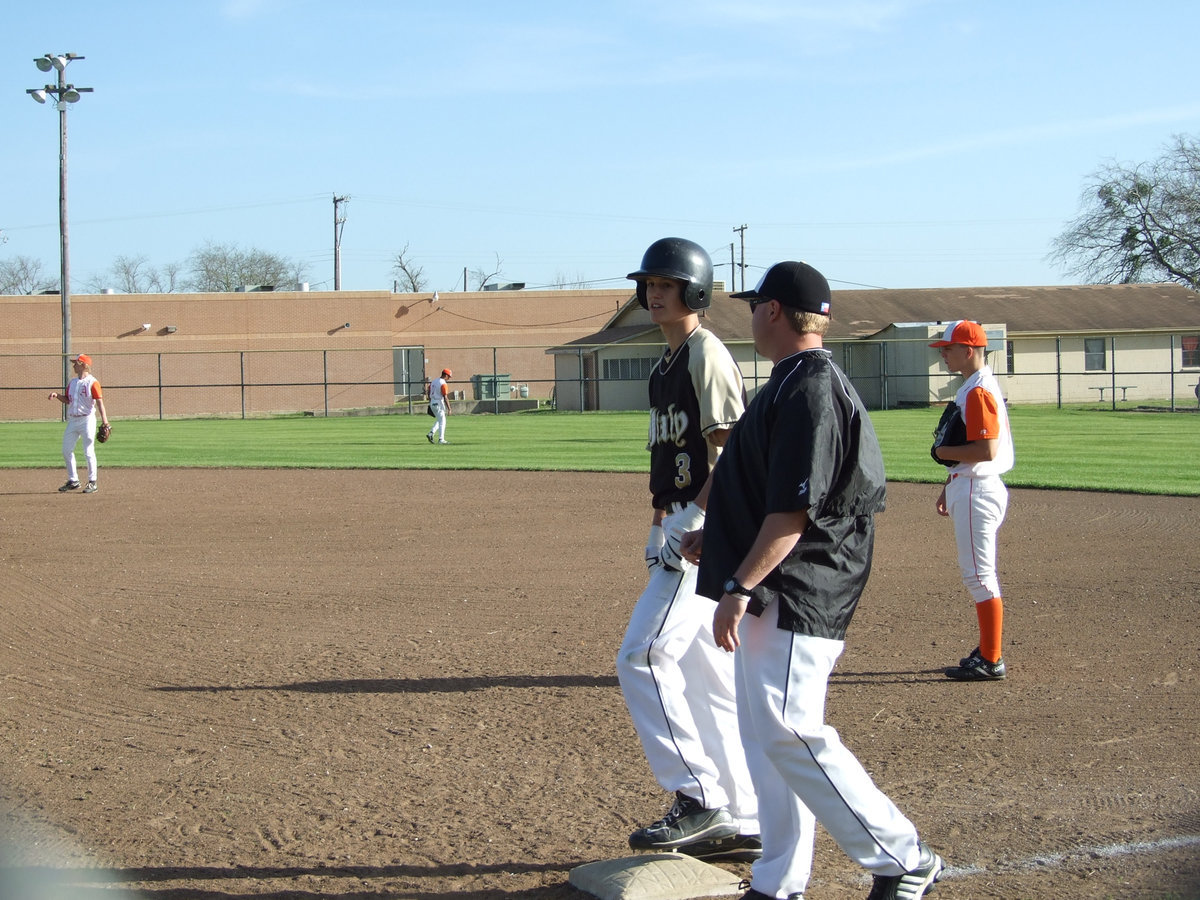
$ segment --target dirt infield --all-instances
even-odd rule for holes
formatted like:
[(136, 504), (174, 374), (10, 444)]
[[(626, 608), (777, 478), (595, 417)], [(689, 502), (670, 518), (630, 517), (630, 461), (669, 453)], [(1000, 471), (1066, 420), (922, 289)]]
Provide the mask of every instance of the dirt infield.
[[(175, 471), (106, 469), (97, 495), (57, 494), (60, 471), (0, 471), (0, 761), (0, 797), (8, 847), (0, 846), (0, 880), (42, 874), (72, 887), (71, 897), (114, 897), (108, 885), (153, 898), (580, 898), (565, 879), (582, 862), (625, 855), (628, 831), (662, 814), (666, 798), (652, 781), (622, 703), (612, 661), (634, 598), (642, 585), (647, 496), (641, 476), (493, 472)], [(894, 484), (879, 525), (875, 571), (832, 683), (828, 710), (843, 739), (952, 866), (936, 895), (944, 898), (1200, 898), (1200, 708), (1197, 703), (1200, 596), (1197, 500), (1017, 490), (1001, 538), (1009, 679), (985, 685), (950, 683), (940, 670), (975, 645), (975, 616), (956, 572), (950, 524), (933, 513), (935, 487)], [(809, 900), (863, 898), (868, 882), (822, 832)]]

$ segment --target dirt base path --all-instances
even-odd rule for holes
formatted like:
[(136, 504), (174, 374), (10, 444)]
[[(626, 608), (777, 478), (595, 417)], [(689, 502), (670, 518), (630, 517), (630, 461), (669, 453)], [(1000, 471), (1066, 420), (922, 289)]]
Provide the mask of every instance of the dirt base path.
[[(113, 884), (143, 898), (579, 898), (566, 876), (579, 863), (626, 854), (627, 833), (664, 812), (667, 798), (652, 781), (622, 702), (612, 660), (645, 572), (641, 560), (648, 500), (642, 476), (519, 473), (105, 470), (96, 495), (57, 494), (60, 472), (0, 472), (0, 800), (6, 825), (0, 877), (47, 876), (76, 888), (72, 896), (113, 898)], [(894, 485), (879, 524), (875, 572), (833, 679), (827, 710), (843, 739), (952, 866), (937, 895), (952, 898), (1192, 898), (1200, 896), (1200, 707), (1197, 702), (1200, 601), (1196, 500), (1015, 490), (1001, 543), (1009, 678), (1000, 684), (957, 684), (940, 671), (976, 644), (975, 615), (956, 571), (950, 524), (934, 514), (931, 486)], [(821, 833), (809, 900), (863, 898), (868, 880)]]

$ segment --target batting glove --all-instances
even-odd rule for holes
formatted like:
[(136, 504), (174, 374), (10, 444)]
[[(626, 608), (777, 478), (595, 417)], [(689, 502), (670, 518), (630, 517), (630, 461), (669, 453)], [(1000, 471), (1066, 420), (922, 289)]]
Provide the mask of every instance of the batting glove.
[(664, 521), (665, 539), (661, 554), (661, 560), (664, 565), (683, 572), (693, 564), (681, 556), (681, 540), (686, 533), (702, 528), (706, 512), (692, 501), (682, 510), (667, 517)]
[(661, 565), (661, 554), (664, 542), (664, 535), (662, 527), (658, 525), (652, 525), (650, 529), (647, 544), (645, 550), (645, 559), (648, 570), (652, 571), (657, 567)]

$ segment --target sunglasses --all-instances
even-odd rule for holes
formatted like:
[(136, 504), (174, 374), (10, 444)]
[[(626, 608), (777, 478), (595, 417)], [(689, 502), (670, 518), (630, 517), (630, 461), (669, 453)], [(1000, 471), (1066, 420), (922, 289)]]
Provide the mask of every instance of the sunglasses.
[(763, 298), (761, 297), (748, 301), (751, 313), (761, 305), (771, 302), (771, 298)]

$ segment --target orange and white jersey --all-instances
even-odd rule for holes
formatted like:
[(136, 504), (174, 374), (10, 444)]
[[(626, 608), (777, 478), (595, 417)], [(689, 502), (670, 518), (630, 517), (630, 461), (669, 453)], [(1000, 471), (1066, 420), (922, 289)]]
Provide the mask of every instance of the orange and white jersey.
[(68, 396), (67, 413), (69, 417), (77, 418), (91, 416), (95, 409), (95, 400), (102, 398), (101, 385), (92, 374), (88, 373), (81, 377), (71, 379), (68, 385), (67, 392)]
[(976, 477), (1000, 475), (1012, 469), (1015, 461), (1015, 455), (1007, 411), (1000, 385), (989, 366), (985, 365), (966, 379), (956, 394), (955, 401), (959, 408), (966, 426), (966, 436), (968, 440), (995, 439), (999, 441), (996, 457), (991, 460), (975, 463), (960, 463), (951, 469), (951, 473)]

